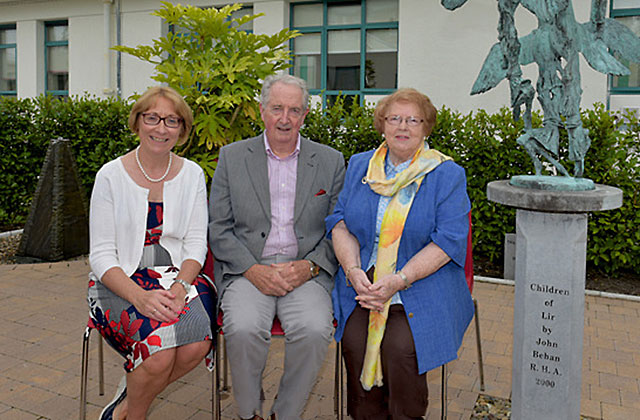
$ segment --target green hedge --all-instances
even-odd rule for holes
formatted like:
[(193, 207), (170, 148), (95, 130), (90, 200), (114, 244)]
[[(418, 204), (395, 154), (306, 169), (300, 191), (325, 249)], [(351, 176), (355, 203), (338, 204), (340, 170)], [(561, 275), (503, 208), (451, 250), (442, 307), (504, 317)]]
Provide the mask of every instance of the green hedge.
[(502, 257), (503, 249), (504, 233), (515, 231), (515, 209), (487, 201), (486, 186), (491, 181), (509, 178), (513, 175), (528, 173), (529, 157), (523, 149), (517, 146), (516, 141), (522, 128), (521, 124), (514, 123), (510, 112), (504, 107), (498, 113), (489, 114), (482, 110), (473, 114), (463, 115), (444, 108), (439, 113), (438, 123), (431, 137), (431, 146), (453, 157), (467, 172), (468, 191), (472, 204), (472, 212), (474, 227), (474, 253), (483, 255), (496, 262)]
[(81, 182), (87, 194), (91, 191), (95, 174), (102, 164), (130, 150), (136, 143), (135, 137), (130, 132), (127, 126), (127, 120), (130, 107), (126, 102), (113, 99), (99, 99), (88, 97), (73, 97), (63, 100), (42, 96), (31, 99), (19, 99), (0, 96), (0, 160), (1, 164), (0, 199), (0, 227), (2, 231), (22, 226), (26, 220), (50, 139), (61, 137), (70, 140)]
[[(20, 100), (0, 97), (0, 158), (1, 166), (0, 195), (0, 230), (21, 227), (26, 218), (50, 138), (62, 137), (70, 139), (82, 183), (88, 195), (91, 189), (95, 174), (101, 165), (135, 147), (137, 140), (128, 130), (126, 123), (130, 105), (123, 101), (74, 96), (65, 101), (44, 97)], [(531, 173), (533, 167), (527, 154), (515, 143), (522, 129), (522, 122), (514, 122), (510, 111), (505, 108), (492, 114), (481, 110), (464, 115), (445, 107), (438, 111), (438, 122), (429, 140), (431, 146), (453, 157), (466, 171), (474, 223), (474, 253), (498, 263), (502, 258), (504, 234), (515, 230), (515, 210), (486, 200), (486, 186), (489, 181), (509, 178), (514, 175)], [(583, 112), (583, 124), (589, 129), (592, 142), (585, 164), (585, 176), (598, 183), (616, 186), (622, 189), (624, 194), (623, 207), (616, 210), (589, 214), (588, 262), (604, 272), (613, 273), (623, 270), (640, 273), (640, 121), (633, 115), (611, 115), (601, 104)], [(373, 106), (348, 103), (340, 97), (332, 108), (323, 110), (318, 106), (312, 109), (306, 119), (302, 134), (341, 151), (347, 160), (351, 155), (377, 147), (381, 139), (373, 127)], [(541, 125), (540, 115), (534, 113), (534, 126)], [(562, 163), (571, 171), (571, 161)], [(560, 141), (566, 145), (566, 136)]]
[[(502, 258), (504, 233), (512, 231), (515, 226), (515, 210), (488, 201), (486, 197), (486, 186), (488, 182), (498, 179), (505, 179), (515, 174), (527, 173), (529, 157), (515, 142), (523, 125), (514, 123), (510, 112), (506, 108), (495, 114), (489, 114), (481, 110), (474, 114), (462, 115), (447, 108), (438, 111), (437, 123), (429, 139), (431, 146), (450, 156), (466, 170), (469, 196), (472, 202), (472, 210), (474, 225), (474, 253), (482, 255), (495, 262)], [(379, 145), (381, 138), (373, 127), (373, 106), (360, 107), (357, 103), (346, 105), (339, 99), (334, 107), (323, 112), (318, 108), (313, 109), (307, 117), (303, 134), (340, 150), (347, 160), (352, 154), (373, 149)]]
[[(486, 185), (493, 180), (508, 179), (513, 175), (532, 174), (533, 166), (528, 155), (516, 142), (523, 128), (522, 121), (514, 122), (510, 109), (504, 108), (492, 115), (482, 110), (463, 115), (445, 107), (439, 110), (437, 123), (429, 140), (431, 146), (451, 156), (466, 170), (469, 196), (472, 202), (474, 253), (485, 257), (494, 262), (501, 262), (503, 255), (504, 232), (515, 232), (515, 209), (488, 201), (486, 195)], [(623, 190), (624, 198), (622, 209), (589, 214), (589, 229), (587, 261), (601, 271), (613, 273), (623, 270), (640, 274), (640, 164), (640, 122), (637, 117), (630, 114), (615, 116), (606, 111), (599, 103), (593, 109), (583, 111), (583, 124), (590, 132), (592, 144), (585, 162), (585, 176), (598, 183), (616, 186)], [(347, 160), (352, 154), (377, 147), (382, 139), (373, 128), (373, 108), (369, 106), (361, 107), (357, 103), (347, 104), (339, 100), (334, 108), (323, 111), (316, 106), (307, 117), (302, 134), (340, 150)], [(533, 126), (541, 126), (541, 115), (533, 113)], [(562, 161), (565, 167), (572, 171), (572, 162)], [(566, 133), (560, 139), (566, 147)], [(567, 155), (566, 149), (561, 151), (561, 155)]]
[(612, 115), (604, 111), (604, 106), (600, 105), (583, 113), (583, 124), (589, 129), (592, 142), (591, 148), (585, 159), (585, 176), (600, 184), (613, 185), (623, 190), (623, 205), (619, 210), (589, 213), (589, 230), (587, 254), (587, 260), (604, 271), (611, 273), (624, 269), (640, 273), (640, 118), (629, 113), (624, 115)]

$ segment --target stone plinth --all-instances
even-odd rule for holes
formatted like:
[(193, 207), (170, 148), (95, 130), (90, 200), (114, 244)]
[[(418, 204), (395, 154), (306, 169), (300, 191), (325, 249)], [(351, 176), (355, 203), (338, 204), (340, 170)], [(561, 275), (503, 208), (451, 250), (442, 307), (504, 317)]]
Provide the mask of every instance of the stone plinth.
[(565, 213), (582, 213), (615, 209), (622, 205), (622, 191), (614, 187), (599, 184), (595, 184), (595, 189), (588, 191), (550, 191), (521, 188), (510, 185), (507, 180), (489, 182), (487, 189), (487, 196), (489, 200), (515, 208), (546, 212)]
[(597, 184), (595, 190), (578, 192), (543, 191), (514, 187), (506, 181), (494, 181), (487, 186), (487, 195), (489, 200), (516, 208), (516, 250), (512, 385), (512, 420), (542, 419), (580, 419), (580, 408), (586, 260), (587, 212), (616, 209), (622, 205), (622, 191), (616, 188)]

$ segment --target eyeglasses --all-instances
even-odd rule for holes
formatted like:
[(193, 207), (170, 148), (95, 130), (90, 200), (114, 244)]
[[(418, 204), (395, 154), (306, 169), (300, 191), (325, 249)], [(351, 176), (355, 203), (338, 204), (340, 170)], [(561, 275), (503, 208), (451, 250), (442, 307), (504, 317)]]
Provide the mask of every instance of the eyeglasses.
[(425, 120), (411, 116), (404, 118), (398, 115), (394, 115), (384, 118), (390, 125), (397, 126), (401, 125), (404, 120), (409, 127), (415, 127), (422, 123)]
[(177, 116), (170, 115), (165, 117), (161, 117), (155, 113), (141, 113), (143, 122), (150, 126), (154, 126), (158, 125), (162, 120), (167, 128), (176, 128), (180, 127), (180, 126), (183, 121), (183, 119)]
[[(269, 112), (273, 115), (279, 117), (283, 115), (285, 111), (284, 107), (279, 105), (275, 105), (268, 108)], [(295, 118), (299, 118), (303, 115), (304, 111), (302, 108), (294, 107), (288, 109), (288, 115), (291, 117)]]

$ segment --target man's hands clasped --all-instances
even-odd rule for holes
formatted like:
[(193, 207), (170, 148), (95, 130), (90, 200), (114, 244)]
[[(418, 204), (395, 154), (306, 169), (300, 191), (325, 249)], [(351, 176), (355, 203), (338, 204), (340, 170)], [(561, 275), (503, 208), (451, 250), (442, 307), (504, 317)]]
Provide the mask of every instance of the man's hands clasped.
[(269, 264), (271, 265), (255, 264), (244, 273), (244, 277), (253, 283), (263, 294), (273, 296), (283, 296), (308, 281), (311, 277), (309, 266), (309, 262), (305, 260), (290, 261), (292, 262)]

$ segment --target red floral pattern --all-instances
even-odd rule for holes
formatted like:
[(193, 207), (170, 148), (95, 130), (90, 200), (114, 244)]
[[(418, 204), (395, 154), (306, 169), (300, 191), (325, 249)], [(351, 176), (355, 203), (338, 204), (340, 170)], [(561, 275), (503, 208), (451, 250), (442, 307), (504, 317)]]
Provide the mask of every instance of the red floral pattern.
[[(109, 344), (125, 358), (124, 368), (127, 372), (131, 371), (156, 351), (186, 344), (174, 342), (179, 334), (173, 330), (180, 327), (180, 321), (188, 317), (192, 320), (185, 322), (187, 326), (203, 316), (207, 317), (206, 325), (212, 324), (209, 319), (215, 319), (215, 308), (217, 297), (215, 290), (206, 279), (197, 277), (193, 284), (198, 292), (198, 298), (192, 300), (185, 306), (177, 319), (166, 323), (155, 321), (141, 314), (134, 306), (115, 295), (99, 282), (93, 279), (89, 279), (89, 302), (91, 316), (87, 324), (89, 328), (96, 328)], [(149, 203), (145, 246), (159, 244), (162, 231), (163, 208), (161, 203)], [(163, 288), (159, 281), (164, 275), (151, 267), (138, 269), (130, 278), (144, 290), (154, 290)], [(115, 300), (125, 304), (124, 309), (114, 313), (107, 302)], [(211, 331), (209, 327), (204, 337), (199, 337), (188, 342), (200, 340), (211, 340)], [(213, 357), (213, 351), (205, 359), (208, 366), (212, 369)], [(163, 273), (177, 273), (179, 268), (171, 266)], [(196, 307), (200, 310), (191, 314)]]

